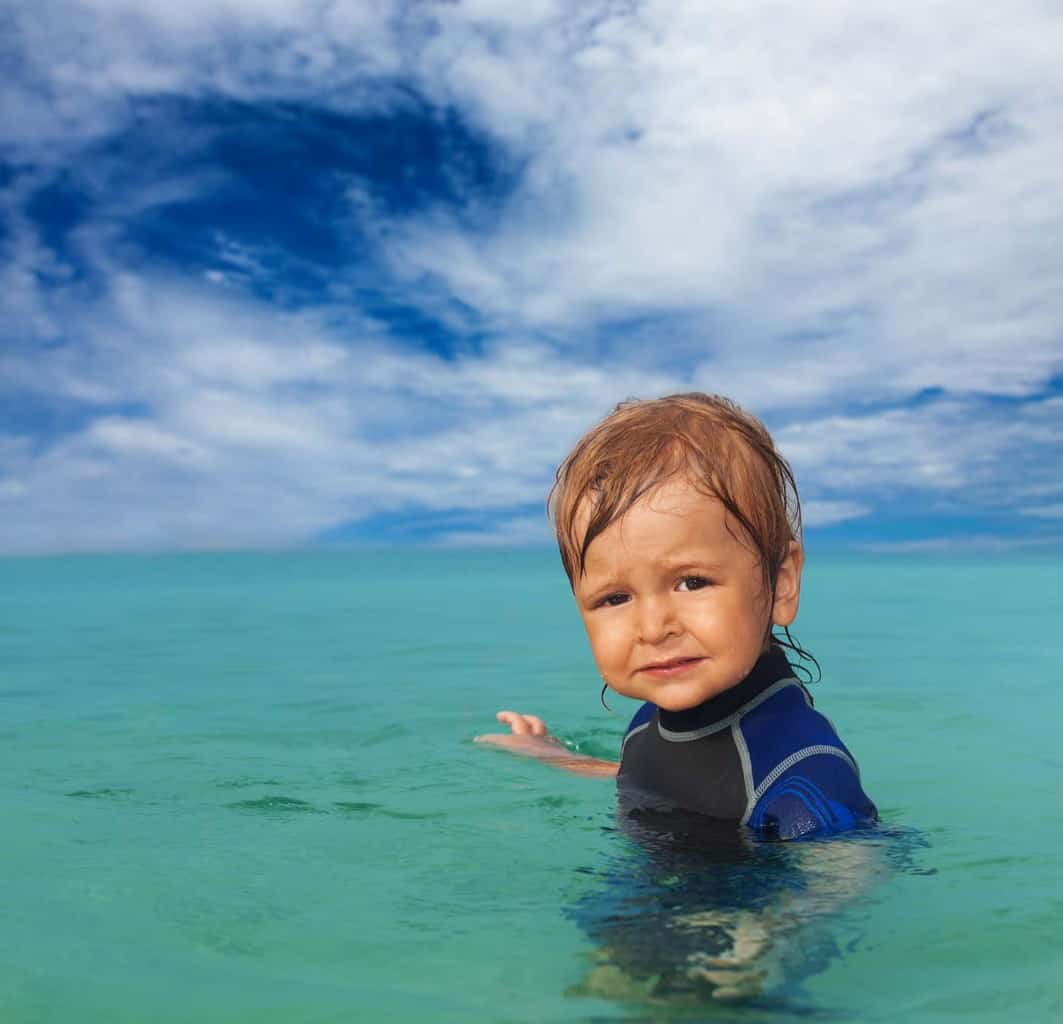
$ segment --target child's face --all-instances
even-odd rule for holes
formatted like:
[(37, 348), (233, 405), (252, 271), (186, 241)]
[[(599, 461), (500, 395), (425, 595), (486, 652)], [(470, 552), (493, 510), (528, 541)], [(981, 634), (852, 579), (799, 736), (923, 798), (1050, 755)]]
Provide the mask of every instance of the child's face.
[(673, 480), (645, 496), (593, 541), (587, 551), (585, 574), (576, 581), (575, 595), (598, 669), (611, 688), (624, 695), (652, 702), (669, 711), (689, 709), (741, 682), (768, 645), (770, 624), (789, 625), (797, 613), (802, 557), (800, 545), (792, 543), (779, 573), (774, 602), (764, 585), (760, 562), (719, 500), (705, 496), (683, 480)]

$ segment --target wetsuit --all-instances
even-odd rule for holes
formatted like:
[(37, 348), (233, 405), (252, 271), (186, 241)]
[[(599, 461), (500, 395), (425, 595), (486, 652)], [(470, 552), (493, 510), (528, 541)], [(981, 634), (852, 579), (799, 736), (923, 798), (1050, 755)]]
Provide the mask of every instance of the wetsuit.
[(634, 716), (623, 741), (618, 783), (622, 808), (693, 811), (714, 819), (739, 823), (769, 837), (794, 838), (810, 833), (838, 832), (877, 820), (877, 809), (862, 789), (857, 764), (826, 717), (813, 709), (811, 698), (795, 677), (782, 649), (773, 646), (741, 683), (694, 708), (672, 713), (647, 702)]

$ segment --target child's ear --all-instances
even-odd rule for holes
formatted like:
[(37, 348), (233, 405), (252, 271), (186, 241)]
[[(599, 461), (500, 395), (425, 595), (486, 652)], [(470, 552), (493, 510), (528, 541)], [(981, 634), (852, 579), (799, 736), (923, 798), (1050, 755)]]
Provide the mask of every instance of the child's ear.
[(790, 541), (786, 554), (781, 563), (777, 575), (772, 615), (773, 624), (785, 627), (793, 623), (798, 611), (804, 555), (802, 546), (797, 541)]

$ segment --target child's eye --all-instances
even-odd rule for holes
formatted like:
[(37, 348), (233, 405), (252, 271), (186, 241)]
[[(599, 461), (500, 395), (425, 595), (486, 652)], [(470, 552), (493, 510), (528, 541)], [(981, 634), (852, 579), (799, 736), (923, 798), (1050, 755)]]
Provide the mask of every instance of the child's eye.
[(678, 590), (689, 591), (698, 590), (711, 585), (711, 581), (703, 576), (692, 575), (682, 577), (678, 586)]
[(628, 599), (627, 595), (619, 592), (606, 595), (598, 603), (598, 607), (616, 607), (625, 603)]

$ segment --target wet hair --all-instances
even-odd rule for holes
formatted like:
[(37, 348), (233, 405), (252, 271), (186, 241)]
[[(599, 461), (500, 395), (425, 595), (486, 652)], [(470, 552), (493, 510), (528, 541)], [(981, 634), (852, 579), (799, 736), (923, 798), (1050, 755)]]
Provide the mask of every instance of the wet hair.
[[(759, 561), (766, 592), (773, 597), (779, 570), (792, 542), (801, 540), (800, 499), (793, 473), (762, 423), (731, 400), (694, 391), (650, 400), (627, 399), (584, 435), (560, 465), (547, 504), (566, 573), (573, 588), (584, 573), (589, 544), (647, 494), (671, 479), (682, 479), (706, 495), (720, 501)], [(776, 636), (773, 640), (816, 663), (784, 629), (785, 638)]]

